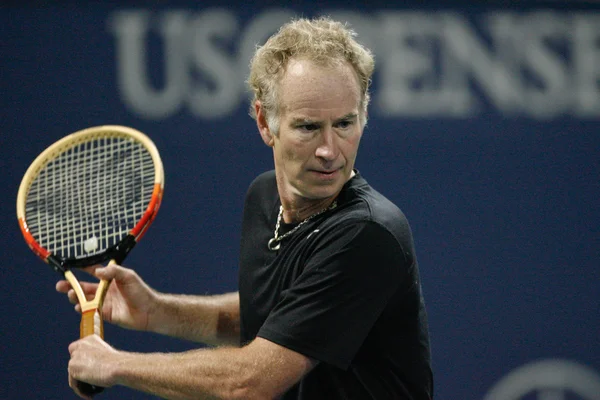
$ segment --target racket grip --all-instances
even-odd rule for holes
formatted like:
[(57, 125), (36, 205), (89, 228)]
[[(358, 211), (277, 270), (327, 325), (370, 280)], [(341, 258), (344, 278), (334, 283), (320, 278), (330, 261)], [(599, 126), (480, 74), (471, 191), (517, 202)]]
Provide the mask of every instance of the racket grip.
[[(103, 322), (101, 311), (102, 303), (110, 282), (105, 281), (101, 281), (99, 289), (100, 296), (98, 297), (101, 299), (96, 308), (92, 308), (83, 312), (80, 325), (80, 338), (96, 334), (103, 338), (104, 338)], [(77, 381), (77, 389), (83, 394), (91, 397), (104, 391), (104, 387), (93, 385), (85, 382)]]
[[(80, 337), (82, 338), (93, 334), (97, 334), (103, 338), (104, 336), (103, 327), (103, 323), (100, 310), (96, 309), (92, 309), (82, 313), (82, 316), (80, 326)], [(102, 392), (105, 388), (84, 382), (78, 381), (77, 386), (78, 390), (83, 394), (91, 397)]]
[[(80, 337), (82, 338), (93, 334), (97, 334), (101, 337), (104, 337), (102, 318), (99, 309), (92, 309), (82, 313), (82, 317), (80, 327)], [(84, 382), (78, 381), (77, 386), (78, 390), (83, 394), (91, 397), (102, 392), (105, 388)]]
[(91, 397), (104, 391), (104, 387), (89, 384), (89, 383), (78, 381), (77, 383), (77, 387), (80, 392), (85, 395)]
[(98, 287), (96, 297), (92, 306), (82, 312), (82, 316), (80, 326), (80, 339), (93, 334), (96, 334), (102, 338), (104, 338), (104, 334), (102, 312), (102, 307), (106, 293), (111, 282), (105, 280), (101, 280)]
[(103, 321), (99, 310), (94, 308), (84, 312), (83, 311), (80, 326), (80, 338), (96, 334), (102, 338), (104, 338)]

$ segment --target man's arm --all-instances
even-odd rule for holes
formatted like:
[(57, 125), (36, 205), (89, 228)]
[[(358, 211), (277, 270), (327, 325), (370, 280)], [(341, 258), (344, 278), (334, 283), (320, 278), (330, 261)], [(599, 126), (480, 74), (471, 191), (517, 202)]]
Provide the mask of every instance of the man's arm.
[(211, 345), (225, 345), (240, 346), (240, 306), (238, 292), (219, 295), (204, 296), (158, 294), (155, 305), (148, 318), (148, 330), (154, 332), (193, 341), (205, 343)]
[[(104, 321), (129, 329), (154, 332), (213, 345), (230, 344), (239, 346), (239, 297), (237, 293), (212, 296), (197, 296), (171, 295), (158, 292), (145, 283), (137, 273), (133, 270), (113, 264), (106, 267), (93, 266), (85, 270), (99, 279), (112, 281), (102, 309)], [(77, 297), (69, 282), (61, 279), (56, 286), (56, 291), (67, 294), (71, 303), (75, 304), (75, 309), (81, 312)], [(97, 291), (98, 283), (80, 282), (87, 299), (92, 299)]]
[(118, 351), (112, 348), (98, 337), (94, 335), (75, 342), (68, 347), (72, 357), (69, 363), (69, 375), (72, 386), (75, 379), (106, 387), (122, 385), (169, 399), (272, 399), (282, 394), (299, 380), (315, 366), (317, 362), (303, 355), (259, 337), (246, 346), (240, 348), (224, 347), (219, 348), (194, 350), (182, 353), (131, 353)]

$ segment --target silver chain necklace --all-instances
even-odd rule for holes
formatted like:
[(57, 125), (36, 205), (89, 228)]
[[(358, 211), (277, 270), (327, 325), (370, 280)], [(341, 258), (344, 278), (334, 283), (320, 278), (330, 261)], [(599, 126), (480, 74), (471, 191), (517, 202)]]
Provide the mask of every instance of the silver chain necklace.
[(334, 209), (337, 205), (337, 199), (329, 206), (316, 213), (311, 215), (305, 219), (290, 231), (279, 237), (279, 230), (281, 222), (283, 215), (283, 206), (280, 206), (277, 220), (274, 232), (274, 237), (269, 240), (268, 245), (269, 250), (274, 251), (279, 250), (281, 241), (294, 233), (303, 225), (312, 219), (316, 217), (329, 210)]

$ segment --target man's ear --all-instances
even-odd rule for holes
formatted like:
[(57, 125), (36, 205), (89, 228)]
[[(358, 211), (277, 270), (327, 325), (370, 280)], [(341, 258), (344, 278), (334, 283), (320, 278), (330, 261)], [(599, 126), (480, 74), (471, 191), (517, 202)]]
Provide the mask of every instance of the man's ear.
[(260, 101), (258, 99), (254, 104), (256, 115), (256, 119), (257, 127), (262, 138), (264, 143), (269, 147), (273, 147), (274, 143), (273, 133), (271, 131), (267, 122), (265, 111)]

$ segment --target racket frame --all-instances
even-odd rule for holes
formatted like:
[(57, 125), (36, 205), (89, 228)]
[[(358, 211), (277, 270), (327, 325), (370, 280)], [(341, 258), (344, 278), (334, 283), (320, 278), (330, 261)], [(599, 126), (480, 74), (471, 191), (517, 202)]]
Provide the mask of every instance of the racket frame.
[[(153, 142), (144, 134), (132, 128), (116, 125), (104, 125), (80, 130), (64, 137), (48, 147), (34, 160), (27, 170), (20, 185), (17, 197), (17, 216), (20, 228), (27, 244), (34, 253), (48, 264), (56, 271), (63, 274), (70, 268), (80, 268), (102, 263), (111, 260), (118, 264), (122, 263), (129, 252), (143, 236), (149, 226), (153, 221), (161, 204), (164, 187), (164, 172), (160, 156)], [(46, 165), (67, 150), (73, 147), (98, 137), (129, 137), (141, 144), (147, 149), (152, 159), (155, 169), (154, 186), (150, 201), (144, 213), (133, 229), (115, 245), (100, 253), (85, 257), (65, 259), (53, 254), (38, 243), (30, 232), (27, 224), (25, 208), (27, 196), (32, 183)]]

